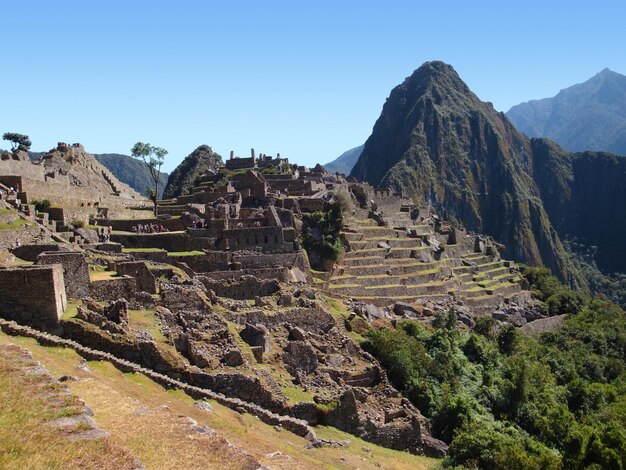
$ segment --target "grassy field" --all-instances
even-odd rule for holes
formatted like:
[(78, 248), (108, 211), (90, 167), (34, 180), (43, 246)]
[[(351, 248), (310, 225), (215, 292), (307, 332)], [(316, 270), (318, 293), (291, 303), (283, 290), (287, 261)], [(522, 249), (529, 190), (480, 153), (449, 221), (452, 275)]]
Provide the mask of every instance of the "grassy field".
[[(194, 407), (194, 400), (180, 391), (167, 390), (142, 375), (122, 373), (107, 362), (87, 362), (89, 370), (77, 369), (82, 360), (71, 349), (44, 347), (29, 338), (10, 337), (0, 332), (0, 343), (14, 342), (30, 349), (35, 357), (56, 376), (65, 375), (77, 376), (81, 380), (68, 383), (72, 393), (90, 405), (94, 412), (94, 418), (98, 425), (110, 433), (110, 438), (103, 442), (95, 441), (68, 449), (58, 445), (38, 445), (42, 441), (27, 439), (17, 466), (3, 466), (0, 462), (0, 468), (80, 468), (67, 464), (79, 454), (84, 464), (81, 468), (124, 468), (123, 464), (115, 466), (115, 455), (122, 459), (128, 451), (148, 469), (180, 468), (227, 469), (257, 468), (262, 465), (275, 469), (375, 469), (379, 468), (400, 469), (430, 469), (439, 461), (382, 448), (331, 428), (316, 428), (319, 436), (341, 441), (350, 441), (350, 448), (332, 448), (306, 449), (308, 441), (285, 431), (279, 431), (260, 422), (256, 417), (246, 414), (242, 415), (210, 401), (214, 412), (207, 412)], [(4, 455), (9, 442), (28, 424), (27, 419), (17, 418), (36, 411), (30, 401), (14, 405), (14, 400), (2, 395), (0, 415), (3, 424), (9, 420), (13, 423), (9, 433), (0, 425), (0, 455)], [(192, 429), (194, 424), (208, 427), (211, 431), (196, 434)], [(141, 314), (133, 313), (133, 323), (142, 323)], [(36, 465), (53, 461), (53, 465)]]
[(0, 230), (13, 230), (18, 229), (25, 226), (31, 225), (33, 223), (26, 220), (19, 218), (11, 222), (5, 223), (0, 223)]
[[(65, 431), (47, 425), (46, 422), (63, 417), (75, 415), (81, 408), (77, 397), (73, 395), (66, 396), (58, 395), (56, 390), (60, 385), (53, 383), (46, 383), (41, 376), (26, 373), (20, 365), (7, 360), (6, 356), (0, 355), (0, 468), (7, 469), (129, 469), (134, 467), (134, 458), (126, 451), (108, 439), (88, 440), (72, 440), (72, 436)], [(56, 397), (54, 401), (45, 398), (47, 395)]]

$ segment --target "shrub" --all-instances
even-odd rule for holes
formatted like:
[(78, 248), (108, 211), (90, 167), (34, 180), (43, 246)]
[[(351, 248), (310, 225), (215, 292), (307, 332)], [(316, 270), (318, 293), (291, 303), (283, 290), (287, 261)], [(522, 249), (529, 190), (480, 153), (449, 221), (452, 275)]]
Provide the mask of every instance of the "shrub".
[(51, 203), (49, 200), (45, 199), (43, 200), (34, 200), (30, 203), (35, 205), (35, 208), (37, 212), (45, 212), (51, 207)]

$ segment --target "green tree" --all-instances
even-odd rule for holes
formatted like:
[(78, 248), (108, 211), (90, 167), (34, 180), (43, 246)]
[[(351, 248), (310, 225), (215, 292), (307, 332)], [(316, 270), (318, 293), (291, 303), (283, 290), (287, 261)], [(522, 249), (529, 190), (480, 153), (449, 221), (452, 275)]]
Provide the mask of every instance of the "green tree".
[(30, 140), (28, 135), (21, 134), (17, 133), (8, 132), (3, 134), (3, 139), (11, 142), (13, 151), (19, 150), (28, 151), (33, 143)]
[(154, 197), (151, 197), (154, 205), (154, 215), (158, 216), (158, 201), (156, 195), (158, 192), (158, 186), (160, 175), (160, 169), (164, 162), (168, 151), (162, 148), (153, 146), (148, 143), (138, 142), (131, 149), (132, 158), (141, 159), (149, 170), (154, 183)]

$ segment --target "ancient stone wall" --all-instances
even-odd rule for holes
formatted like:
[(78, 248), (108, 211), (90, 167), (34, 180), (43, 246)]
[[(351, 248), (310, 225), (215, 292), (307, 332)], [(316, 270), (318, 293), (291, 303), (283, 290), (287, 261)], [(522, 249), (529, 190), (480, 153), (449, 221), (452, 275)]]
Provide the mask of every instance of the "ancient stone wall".
[(275, 279), (281, 282), (289, 282), (289, 270), (284, 267), (279, 267), (277, 268), (245, 269), (239, 270), (217, 271), (212, 271), (206, 276), (209, 278), (215, 280), (223, 280), (234, 279), (244, 275), (250, 275), (263, 280)]
[(259, 279), (253, 276), (244, 275), (238, 278), (225, 280), (219, 279), (216, 280), (203, 276), (196, 277), (204, 284), (206, 288), (214, 291), (216, 295), (239, 300), (248, 299), (253, 299), (257, 296), (264, 296), (271, 295), (278, 291), (280, 287), (278, 279)]
[(83, 254), (79, 252), (45, 252), (40, 254), (37, 258), (37, 265), (45, 265), (60, 264), (63, 269), (63, 275), (65, 283), (65, 290), (67, 298), (79, 299), (88, 295), (90, 290), (90, 281), (88, 265)]
[(325, 203), (323, 199), (319, 198), (298, 198), (298, 204), (302, 212), (313, 212), (320, 211), (324, 209), (324, 205)]
[(134, 278), (136, 282), (136, 288), (140, 291), (148, 292), (152, 294), (157, 293), (157, 286), (155, 277), (147, 266), (145, 262), (137, 261), (128, 261), (124, 262), (115, 262), (115, 270), (118, 275), (127, 275)]
[(136, 280), (131, 277), (122, 277), (116, 278), (95, 281), (91, 283), (90, 297), (97, 301), (111, 301), (118, 300), (123, 298), (128, 300), (133, 298), (137, 290)]
[(197, 246), (193, 239), (186, 233), (169, 233), (147, 234), (117, 234), (113, 233), (110, 240), (119, 243), (128, 248), (160, 248), (169, 251), (193, 251)]
[(242, 250), (261, 247), (266, 251), (280, 251), (284, 250), (284, 239), (282, 227), (273, 226), (269, 227), (236, 228), (231, 230), (224, 230), (222, 249)]
[(168, 258), (168, 261), (173, 264), (177, 262), (183, 262), (189, 266), (193, 271), (198, 273), (207, 272), (228, 270), (230, 265), (231, 257), (231, 253), (216, 251), (214, 252), (208, 252), (202, 255), (194, 255)]
[(25, 225), (15, 229), (4, 229), (0, 230), (0, 251), (4, 251), (15, 250), (17, 243), (18, 238), (21, 244), (42, 243), (48, 242), (50, 238), (49, 234), (38, 225), (33, 222), (29, 226)]
[(254, 168), (255, 164), (255, 159), (251, 157), (247, 158), (236, 157), (225, 161), (225, 165), (228, 170), (234, 170), (243, 169)]
[(180, 219), (171, 218), (169, 219), (158, 220), (152, 217), (147, 218), (127, 219), (115, 219), (98, 221), (98, 225), (102, 225), (105, 226), (110, 225), (114, 231), (132, 231), (132, 228), (140, 224), (156, 224), (165, 228), (169, 231), (181, 231), (185, 229), (184, 225)]
[(332, 315), (322, 309), (316, 308), (290, 308), (292, 309), (279, 311), (270, 315), (261, 310), (249, 312), (244, 319), (240, 316), (232, 316), (229, 320), (242, 324), (248, 323), (255, 324), (261, 324), (269, 328), (284, 324), (288, 324), (295, 327), (298, 327), (306, 331), (317, 334), (324, 334), (334, 327), (336, 323)]
[(22, 259), (27, 261), (36, 262), (39, 255), (44, 252), (50, 252), (67, 251), (61, 245), (53, 244), (24, 244), (21, 246), (16, 248), (12, 251), (14, 255)]
[(302, 253), (299, 251), (292, 253), (278, 253), (274, 254), (242, 252), (234, 252), (232, 256), (233, 261), (240, 264), (241, 269), (257, 269), (261, 268), (292, 267), (296, 267), (306, 273), (309, 272), (308, 262)]
[(52, 328), (56, 326), (67, 304), (63, 274), (63, 267), (57, 264), (48, 266), (29, 266), (17, 268), (0, 268), (0, 314), (5, 319), (13, 320), (40, 328)]

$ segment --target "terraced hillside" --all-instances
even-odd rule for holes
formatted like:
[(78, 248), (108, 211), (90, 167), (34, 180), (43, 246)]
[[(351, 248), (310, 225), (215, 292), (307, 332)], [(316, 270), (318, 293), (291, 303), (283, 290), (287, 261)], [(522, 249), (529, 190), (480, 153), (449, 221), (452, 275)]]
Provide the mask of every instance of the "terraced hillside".
[(379, 306), (389, 306), (396, 302), (421, 303), (428, 301), (459, 300), (481, 312), (494, 311), (500, 303), (529, 298), (529, 292), (522, 290), (519, 271), (511, 261), (502, 260), (495, 244), (490, 240), (443, 225), (436, 216), (429, 216), (428, 210), (419, 210), (420, 217), (408, 201), (397, 197), (395, 202), (386, 197), (383, 216), (359, 208), (349, 219), (341, 234), (345, 248), (345, 254), (334, 268), (325, 288), (331, 296), (345, 299), (349, 298)]

